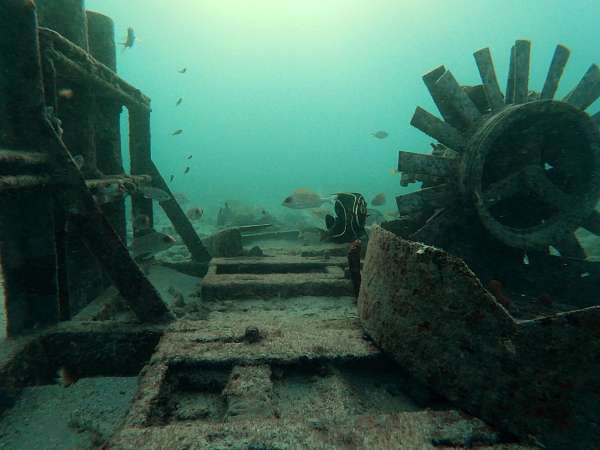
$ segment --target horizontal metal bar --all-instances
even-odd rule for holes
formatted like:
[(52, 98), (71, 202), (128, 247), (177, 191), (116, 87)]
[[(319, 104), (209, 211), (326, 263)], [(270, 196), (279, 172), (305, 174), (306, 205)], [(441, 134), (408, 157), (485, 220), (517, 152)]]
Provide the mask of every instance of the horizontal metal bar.
[(399, 154), (398, 171), (413, 174), (419, 174), (437, 177), (450, 178), (457, 173), (457, 159), (434, 156), (427, 154), (423, 154), (410, 152), (400, 151)]
[(92, 190), (110, 186), (117, 183), (123, 183), (127, 182), (132, 183), (136, 185), (150, 185), (152, 181), (152, 177), (149, 175), (124, 175), (122, 176), (111, 176), (110, 178), (94, 179), (90, 179), (86, 180), (86, 184), (88, 188)]
[(30, 175), (6, 175), (4, 176), (0, 176), (0, 192), (18, 189), (28, 189), (45, 187), (51, 183), (51, 177), (47, 175), (36, 176)]
[(427, 188), (407, 194), (396, 197), (396, 202), (400, 216), (412, 215), (421, 212), (427, 208), (436, 209), (445, 207), (452, 201), (456, 194), (449, 185), (445, 184)]
[[(0, 178), (0, 191), (19, 189), (24, 189), (39, 188), (49, 186), (57, 185), (57, 180), (49, 175), (2, 175)], [(85, 181), (87, 187), (91, 190), (95, 190), (118, 183), (123, 183), (127, 182), (132, 183), (139, 187), (139, 185), (150, 185), (152, 181), (151, 176), (145, 175), (130, 176), (126, 176), (105, 178), (101, 179), (91, 179)]]
[(122, 79), (112, 70), (94, 58), (88, 53), (56, 32), (47, 28), (39, 27), (40, 44), (43, 50), (54, 62), (59, 75), (92, 85), (97, 91), (96, 96), (108, 95), (115, 98), (122, 102), (124, 106), (141, 108), (146, 110), (150, 110), (150, 99), (139, 90)]
[(5, 165), (33, 166), (40, 165), (44, 165), (48, 163), (48, 156), (42, 153), (30, 151), (21, 151), (0, 149), (0, 164)]

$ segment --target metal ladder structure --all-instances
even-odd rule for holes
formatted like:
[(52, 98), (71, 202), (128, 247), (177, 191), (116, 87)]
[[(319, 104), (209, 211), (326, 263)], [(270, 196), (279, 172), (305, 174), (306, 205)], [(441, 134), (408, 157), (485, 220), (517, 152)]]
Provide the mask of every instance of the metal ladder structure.
[[(126, 221), (123, 197), (105, 205), (97, 205), (93, 192), (106, 185), (125, 183), (136, 188), (147, 185), (162, 189), (171, 195), (171, 199), (160, 203), (195, 261), (205, 262), (211, 259), (189, 220), (173, 196), (151, 158), (150, 99), (116, 75), (116, 57), (112, 20), (102, 15), (82, 10), (84, 28), (73, 28), (52, 18), (60, 16), (60, 2), (40, 1), (6, 0), (0, 4), (0, 255), (4, 277), (7, 336), (14, 336), (35, 328), (71, 318), (74, 301), (69, 285), (80, 283), (79, 292), (92, 291), (96, 293), (112, 282), (140, 321), (161, 321), (170, 317), (167, 307), (126, 248)], [(119, 115), (124, 105), (129, 111), (129, 143), (131, 174), (124, 174), (120, 151)], [(145, 214), (153, 226), (153, 200), (132, 196), (133, 215)], [(73, 280), (67, 268), (85, 264), (89, 260), (96, 260), (100, 270), (92, 268), (80, 279)], [(61, 98), (61, 85), (77, 86), (76, 97), (68, 102)], [(77, 154), (84, 156), (86, 170), (82, 172), (72, 157)], [(57, 25), (54, 29), (41, 27), (39, 23)], [(106, 175), (97, 177), (100, 169)]]

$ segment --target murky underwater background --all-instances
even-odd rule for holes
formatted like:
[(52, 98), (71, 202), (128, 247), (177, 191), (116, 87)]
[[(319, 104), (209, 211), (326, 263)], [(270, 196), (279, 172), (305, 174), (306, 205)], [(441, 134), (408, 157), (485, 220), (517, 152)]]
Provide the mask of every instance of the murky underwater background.
[[(532, 40), (531, 89), (540, 90), (556, 44), (562, 43), (571, 49), (572, 55), (558, 91), (560, 97), (573, 87), (592, 62), (600, 62), (597, 32), (600, 2), (589, 0), (304, 0), (87, 0), (86, 7), (114, 18), (117, 41), (123, 42), (129, 25), (135, 29), (138, 40), (134, 48), (118, 52), (118, 73), (152, 98), (153, 157), (165, 178), (175, 175), (171, 190), (184, 194), (213, 217), (225, 200), (235, 200), (268, 209), (271, 214), (286, 213), (280, 202), (296, 188), (307, 187), (323, 194), (349, 190), (363, 193), (367, 199), (385, 191), (388, 201), (380, 210), (395, 211), (394, 196), (419, 186), (399, 187), (399, 174), (392, 175), (399, 149), (428, 152), (431, 139), (408, 124), (417, 105), (438, 113), (420, 77), (441, 63), (451, 70), (461, 84), (480, 84), (472, 52), (490, 45), (502, 89), (506, 86), (510, 46), (519, 38)], [(370, 135), (377, 130), (387, 130), (389, 137), (380, 141)], [(170, 136), (177, 129), (185, 130), (178, 136)], [(176, 108), (175, 104), (181, 96), (184, 102)]]

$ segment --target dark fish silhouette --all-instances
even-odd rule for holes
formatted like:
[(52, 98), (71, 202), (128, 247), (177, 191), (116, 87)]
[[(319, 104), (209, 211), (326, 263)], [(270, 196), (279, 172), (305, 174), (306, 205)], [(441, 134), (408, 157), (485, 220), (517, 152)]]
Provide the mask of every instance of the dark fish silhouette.
[(176, 176), (172, 175), (170, 177), (170, 182), (174, 182), (173, 181), (175, 177)]
[(180, 135), (184, 132), (183, 131), (182, 129), (179, 129), (175, 131), (172, 134), (172, 136)]
[(187, 167), (186, 168), (184, 172), (184, 174), (186, 174), (190, 171), (190, 167), (189, 166)]
[(378, 139), (384, 139), (388, 137), (389, 135), (386, 131), (380, 130), (374, 133), (371, 133), (372, 136)]
[(124, 49), (131, 48), (133, 47), (135, 43), (136, 37), (134, 30), (131, 26), (127, 30), (127, 35), (125, 40), (126, 41), (119, 44), (124, 46), (123, 50)]
[(185, 159), (189, 159), (187, 160), (192, 159), (192, 156), (194, 155), (190, 155)]
[(179, 98), (176, 103), (176, 106), (178, 106), (182, 103), (183, 99), (184, 98)]
[(177, 71), (181, 74), (183, 74), (187, 72), (187, 68), (183, 68)]

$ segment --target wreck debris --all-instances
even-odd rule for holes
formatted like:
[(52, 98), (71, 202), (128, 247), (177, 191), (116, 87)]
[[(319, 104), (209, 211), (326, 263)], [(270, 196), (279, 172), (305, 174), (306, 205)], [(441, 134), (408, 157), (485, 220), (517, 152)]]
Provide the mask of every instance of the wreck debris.
[(551, 245), (563, 256), (583, 258), (585, 254), (574, 236), (574, 231), (581, 226), (594, 233), (600, 229), (598, 213), (594, 209), (600, 195), (600, 132), (595, 122), (584, 110), (600, 96), (600, 69), (593, 64), (575, 88), (562, 101), (553, 98), (570, 52), (562, 45), (557, 46), (541, 95), (529, 90), (530, 43), (519, 39), (512, 48), (508, 81), (505, 99), (499, 89), (490, 51), (486, 48), (475, 52), (474, 56), (482, 79), (485, 103), (472, 87), (461, 87), (450, 72), (441, 66), (426, 74), (423, 79), (442, 116), (442, 121), (418, 106), (410, 123), (450, 149), (452, 153), (426, 155), (400, 151), (398, 169), (402, 174), (402, 184), (427, 180), (427, 185), (421, 191), (396, 197), (400, 215), (411, 215), (425, 209), (433, 213), (436, 209), (457, 207), (462, 204), (474, 208), (483, 227), (495, 238), (507, 246), (526, 250), (546, 252)]
[(367, 333), (382, 350), (390, 353), (399, 364), (418, 380), (422, 381), (456, 405), (505, 431), (524, 438), (533, 435), (549, 448), (563, 449), (578, 448), (593, 448), (600, 438), (599, 430), (594, 426), (597, 394), (598, 364), (588, 356), (600, 353), (597, 324), (600, 319), (600, 305), (537, 318), (532, 320), (517, 320), (482, 286), (480, 281), (462, 260), (439, 249), (399, 238), (376, 226), (371, 234), (363, 269), (364, 280), (358, 301), (359, 317)]

